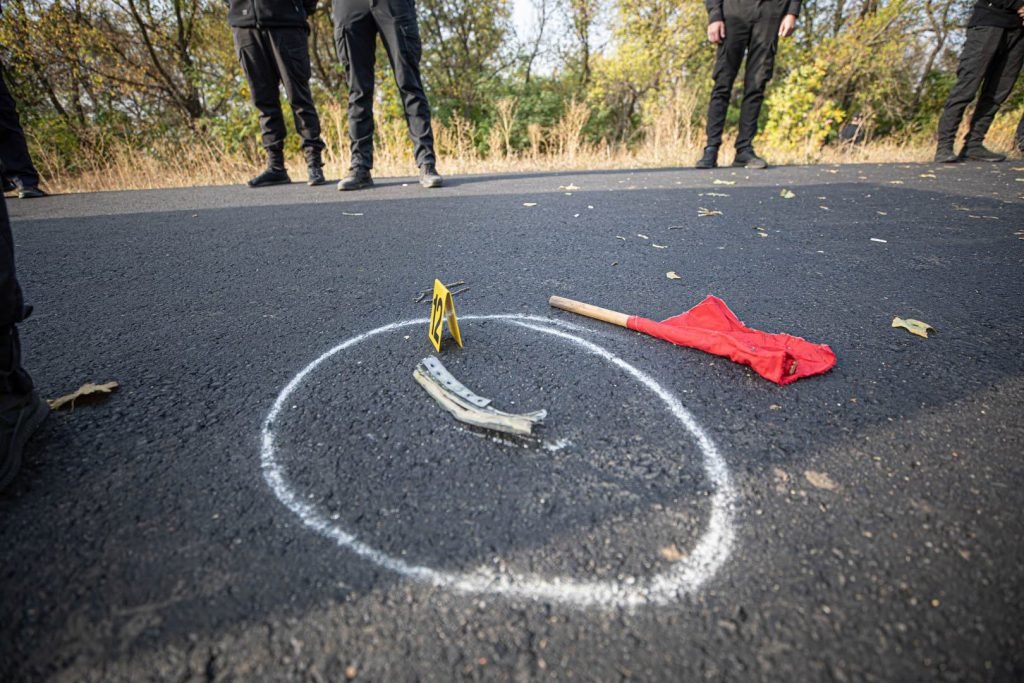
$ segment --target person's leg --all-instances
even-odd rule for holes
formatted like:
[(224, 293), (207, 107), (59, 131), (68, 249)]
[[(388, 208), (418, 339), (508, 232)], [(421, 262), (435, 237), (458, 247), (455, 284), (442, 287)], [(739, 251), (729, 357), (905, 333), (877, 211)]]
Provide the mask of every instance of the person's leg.
[[(1012, 31), (1005, 30), (998, 49), (986, 69), (978, 100), (965, 143), (966, 155), (970, 157), (972, 150), (980, 152), (986, 135), (999, 108), (1011, 92), (1019, 76), (1024, 58), (1024, 32), (1018, 30)], [(1004, 154), (990, 154), (986, 160), (995, 160), (996, 156), (1006, 159)]]
[(751, 25), (749, 19), (737, 11), (736, 5), (727, 2), (725, 6), (725, 38), (718, 46), (712, 74), (713, 84), (708, 107), (706, 129), (707, 139), (705, 157), (698, 163), (698, 167), (708, 167), (713, 165), (712, 161), (717, 158), (717, 151), (721, 144), (725, 122), (734, 83), (745, 56), (750, 37)]
[(373, 7), (373, 13), (386, 48), (402, 101), (410, 137), (414, 145), (414, 153), (417, 166), (434, 165), (436, 161), (429, 104), (423, 88), (420, 67), (422, 48), (414, 0), (382, 0)]
[(273, 46), (265, 30), (250, 28), (234, 28), (233, 33), (236, 50), (250, 89), (252, 102), (258, 111), (263, 145), (267, 154), (267, 170), (248, 182), (252, 187), (289, 182), (285, 168), (283, 148), (286, 134), (286, 128), (280, 101), (279, 90), (280, 77), (274, 55)]
[(747, 56), (743, 96), (740, 113), (739, 128), (735, 146), (738, 152), (753, 151), (753, 141), (758, 129), (758, 122), (764, 98), (765, 89), (773, 74), (775, 56), (777, 51), (779, 26), (782, 18), (774, 12), (768, 12), (766, 6), (760, 5), (759, 10), (765, 12), (751, 27)]
[(1016, 148), (1018, 152), (1024, 153), (1024, 116), (1023, 114), (1016, 130), (1014, 139)]
[(940, 117), (937, 132), (938, 157), (952, 150), (964, 112), (976, 95), (989, 64), (998, 46), (998, 42), (1003, 29), (985, 26), (968, 28), (957, 68), (957, 80), (949, 94)]
[(309, 172), (309, 184), (316, 185), (324, 184), (321, 153), (325, 146), (321, 138), (320, 120), (315, 107), (309, 83), (311, 76), (311, 70), (307, 32), (304, 27), (274, 29), (270, 33), (274, 48), (274, 56), (293, 114), (296, 129), (302, 140), (302, 145)]
[(373, 133), (374, 129), (373, 112), (375, 54), (377, 27), (371, 14), (364, 13), (340, 19), (336, 16), (336, 33), (335, 38), (338, 55), (345, 72), (349, 91), (348, 106), (349, 132), (351, 151), (350, 168), (368, 171), (373, 168)]
[[(39, 175), (31, 159), (14, 99), (6, 84), (3, 66), (0, 64), (0, 165), (3, 169), (3, 177), (11, 181), (20, 194), (29, 189), (38, 189)], [(31, 192), (29, 196), (39, 196)]]
[(27, 317), (31, 309), (25, 306), (15, 270), (13, 242), (5, 200), (0, 195), (0, 489), (4, 488), (14, 477), (21, 463), (21, 453), (25, 443), (49, 412), (48, 405), (37, 396), (31, 378), (21, 365), (20, 341), (16, 324)]

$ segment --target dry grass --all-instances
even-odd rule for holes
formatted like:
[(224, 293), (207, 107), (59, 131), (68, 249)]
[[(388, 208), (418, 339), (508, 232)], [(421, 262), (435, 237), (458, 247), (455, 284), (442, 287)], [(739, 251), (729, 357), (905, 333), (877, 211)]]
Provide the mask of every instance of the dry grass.
[[(515, 101), (499, 102), (496, 123), (488, 138), (489, 153), (481, 153), (475, 144), (478, 135), (472, 122), (455, 114), (446, 124), (435, 120), (435, 136), (440, 171), (447, 175), (631, 168), (688, 167), (700, 156), (704, 131), (693, 124), (696, 101), (681, 91), (661, 104), (647, 119), (642, 143), (631, 146), (609, 142), (587, 143), (582, 131), (591, 113), (583, 103), (571, 102), (563, 119), (547, 130), (535, 124), (525, 125), (529, 147), (520, 151), (512, 149), (511, 139), (518, 122)], [(83, 172), (69, 176), (43, 154), (37, 158), (47, 186), (53, 192), (77, 192), (239, 184), (262, 168), (263, 154), (255, 143), (247, 150), (230, 154), (211, 141), (199, 138), (167, 143), (141, 153), (125, 144), (97, 151)], [(758, 151), (776, 165), (820, 163), (902, 163), (931, 161), (935, 144), (924, 137), (908, 141), (876, 141), (850, 149), (833, 146), (810, 148), (799, 144), (783, 149), (764, 147)], [(380, 177), (409, 176), (417, 173), (404, 120), (394, 119), (378, 122), (374, 174)], [(340, 178), (348, 168), (347, 124), (343, 106), (329, 104), (321, 109), (323, 133), (328, 146), (324, 158), (328, 178)], [(1009, 150), (1020, 112), (1000, 115), (986, 142), (994, 149)], [(304, 161), (297, 154), (288, 161), (294, 180), (304, 179)], [(725, 140), (722, 162), (729, 163), (731, 140)]]

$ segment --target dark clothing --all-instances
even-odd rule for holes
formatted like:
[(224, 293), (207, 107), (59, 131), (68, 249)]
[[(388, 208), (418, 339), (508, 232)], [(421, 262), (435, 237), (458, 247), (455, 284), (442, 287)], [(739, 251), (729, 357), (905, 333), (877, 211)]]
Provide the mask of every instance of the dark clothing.
[[(769, 13), (778, 13), (780, 17), (790, 14), (798, 17), (801, 7), (801, 0), (739, 0), (734, 4), (741, 5), (758, 6), (765, 5)], [(725, 15), (728, 11), (727, 5), (735, 3), (731, 0), (705, 0), (705, 5), (708, 12), (708, 23), (725, 20)]]
[(333, 15), (335, 26), (335, 40), (339, 58), (345, 70), (349, 91), (348, 113), (351, 150), (351, 167), (370, 169), (373, 165), (373, 120), (374, 74), (377, 34), (381, 36), (400, 92), (417, 166), (436, 163), (429, 105), (423, 86), (419, 67), (422, 50), (414, 0), (333, 0)]
[(707, 147), (720, 147), (727, 112), (735, 80), (746, 56), (745, 78), (736, 149), (743, 150), (752, 148), (766, 86), (772, 76), (778, 41), (778, 31), (783, 17), (788, 13), (793, 13), (785, 2), (745, 0), (724, 0), (725, 38), (718, 46), (712, 77), (714, 82), (708, 109), (707, 128)]
[(33, 384), (29, 375), (21, 366), (20, 342), (15, 324), (24, 320), (31, 313), (31, 308), (24, 305), (22, 293), (16, 277), (14, 259), (13, 240), (5, 201), (0, 194), (0, 411), (4, 411), (23, 401), (25, 396), (33, 392)]
[(968, 29), (957, 70), (957, 80), (948, 97), (940, 117), (937, 134), (939, 148), (953, 146), (964, 112), (980, 89), (980, 93), (965, 143), (969, 148), (981, 145), (1000, 106), (1009, 95), (1024, 63), (1024, 31), (1020, 27), (1008, 29), (991, 26), (977, 26)]
[(1024, 5), (1024, 0), (977, 0), (975, 4), (967, 25), (968, 27), (985, 26), (992, 26), (1011, 29), (1022, 27), (1022, 18), (1017, 14), (1017, 10)]
[(252, 100), (259, 112), (263, 146), (271, 157), (278, 160), (283, 171), (282, 152), (286, 135), (286, 127), (279, 92), (279, 84), (283, 84), (293, 113), (296, 129), (302, 140), (302, 146), (308, 163), (315, 159), (319, 167), (320, 152), (326, 147), (321, 138), (321, 130), (310, 87), (311, 70), (306, 26), (303, 19), (302, 27), (251, 28), (237, 27), (233, 29), (235, 48), (249, 85)]
[(2, 65), (0, 65), (0, 161), (3, 177), (10, 180), (18, 189), (35, 188), (39, 183), (39, 175), (31, 159), (14, 100), (5, 82)]
[(865, 139), (865, 135), (862, 124), (850, 122), (844, 125), (840, 130), (838, 137), (840, 143), (848, 145), (854, 145), (862, 143)]
[(226, 0), (228, 7), (228, 21), (230, 26), (240, 28), (306, 27), (306, 18), (314, 12), (317, 4), (316, 0)]

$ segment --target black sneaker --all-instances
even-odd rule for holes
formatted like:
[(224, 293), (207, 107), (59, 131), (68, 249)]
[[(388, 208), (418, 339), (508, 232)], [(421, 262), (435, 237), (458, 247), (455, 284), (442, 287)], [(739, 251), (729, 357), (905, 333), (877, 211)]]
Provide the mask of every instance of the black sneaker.
[(431, 163), (425, 163), (420, 169), (419, 184), (425, 188), (436, 188), (443, 186), (443, 178), (436, 172), (435, 164)]
[(736, 155), (732, 164), (733, 167), (743, 167), (749, 169), (766, 169), (768, 166), (767, 162), (756, 154), (752, 148), (741, 150), (737, 150)]
[(20, 467), (24, 446), (30, 437), (49, 414), (49, 406), (34, 391), (20, 403), (0, 414), (0, 490), (6, 487), (13, 479)]
[(248, 181), (248, 186), (253, 188), (290, 183), (291, 180), (286, 170), (267, 168), (261, 173)]
[(991, 162), (1000, 162), (1005, 161), (1006, 155), (991, 151), (982, 145), (967, 146), (966, 144), (960, 153), (960, 158), (969, 160)]
[(373, 181), (369, 169), (359, 167), (350, 169), (349, 175), (342, 179), (337, 186), (339, 191), (347, 191), (363, 189), (373, 186)]
[(17, 197), (20, 199), (48, 197), (47, 193), (37, 186), (19, 188)]
[(310, 165), (308, 168), (308, 177), (307, 184), (310, 186), (317, 186), (324, 185), (326, 182), (322, 167), (315, 165)]
[(2, 180), (2, 189), (3, 193), (7, 193), (12, 192), (18, 189), (16, 184), (10, 179), (5, 176)]
[(934, 159), (935, 163), (957, 163), (962, 160), (954, 153), (952, 145), (940, 145), (937, 149)]
[(709, 146), (704, 149), (702, 158), (695, 163), (695, 168), (700, 169), (709, 169), (717, 167), (718, 148)]

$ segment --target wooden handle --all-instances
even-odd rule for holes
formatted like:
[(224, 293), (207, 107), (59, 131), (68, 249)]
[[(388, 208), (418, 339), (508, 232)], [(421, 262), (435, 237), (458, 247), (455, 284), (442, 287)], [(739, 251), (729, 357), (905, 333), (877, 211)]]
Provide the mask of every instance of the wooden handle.
[(549, 304), (554, 307), (574, 313), (624, 327), (628, 326), (629, 315), (558, 296), (551, 296), (549, 299)]

